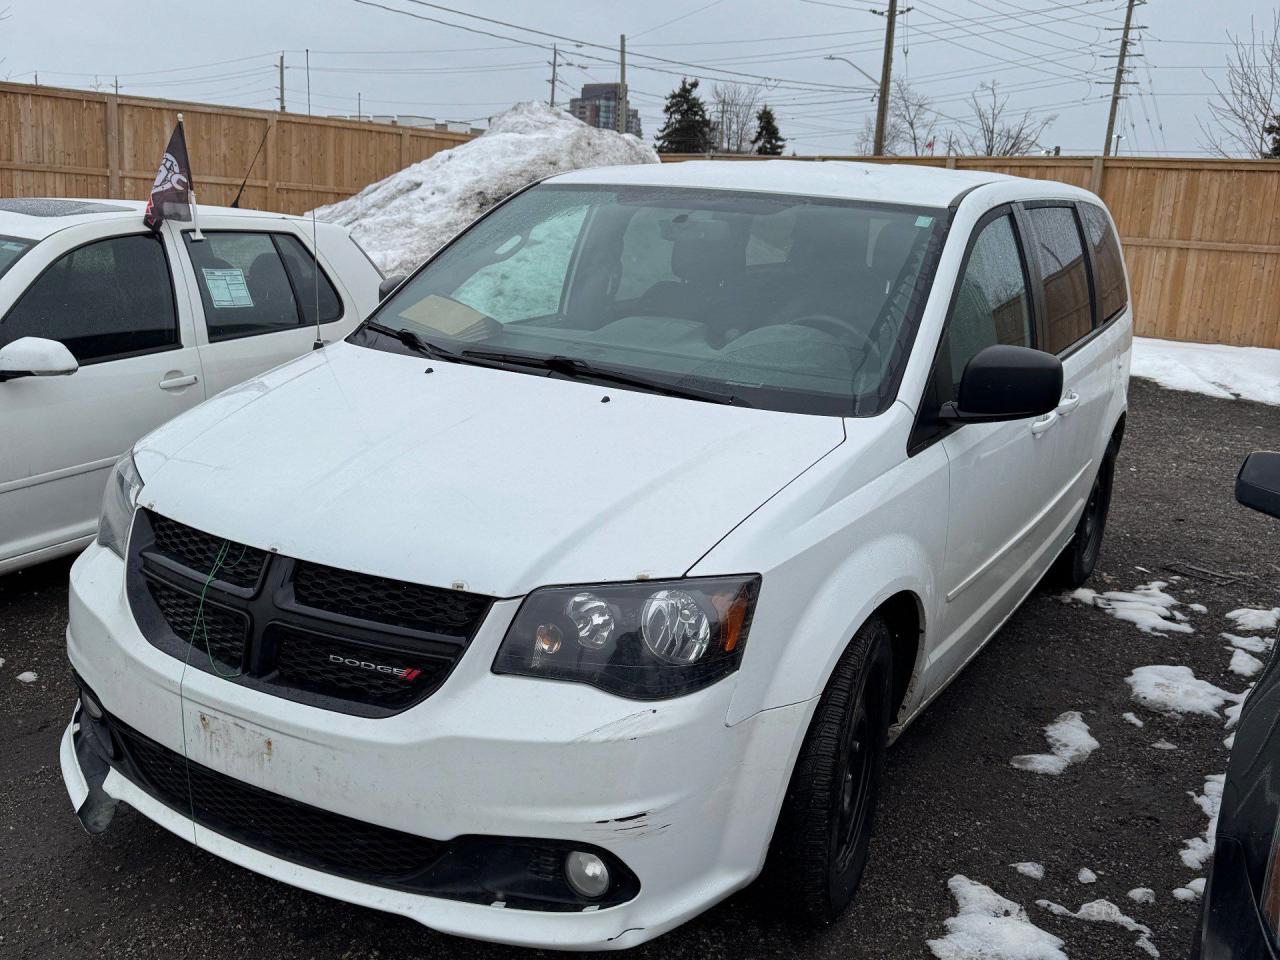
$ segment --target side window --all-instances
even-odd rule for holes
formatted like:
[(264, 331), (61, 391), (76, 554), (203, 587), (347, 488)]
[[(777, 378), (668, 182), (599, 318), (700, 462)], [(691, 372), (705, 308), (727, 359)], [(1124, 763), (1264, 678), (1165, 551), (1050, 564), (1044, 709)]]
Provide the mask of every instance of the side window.
[(282, 259), (270, 234), (258, 232), (214, 232), (206, 232), (204, 241), (194, 242), (189, 231), (183, 234), (193, 266), (203, 306), (210, 342), (295, 329), (304, 322)]
[(1051, 353), (1061, 353), (1092, 330), (1092, 309), (1088, 271), (1079, 229), (1074, 209), (1070, 207), (1035, 207), (1027, 211), (1033, 234), (1029, 247), (1039, 267), (1043, 282), (1046, 341), (1044, 349)]
[(1098, 322), (1105, 322), (1123, 309), (1127, 303), (1127, 295), (1121, 250), (1109, 219), (1103, 210), (1096, 206), (1086, 203), (1079, 206), (1084, 224), (1086, 237), (1092, 249), (1094, 259), (1096, 295), (1098, 303)]
[(319, 290), (316, 289), (316, 262), (310, 251), (292, 234), (272, 234), (274, 238), (297, 297), (301, 303), (304, 322), (310, 326), (316, 323), (316, 309), (318, 301), (320, 322), (327, 323), (340, 319), (343, 313), (343, 303), (321, 265), (319, 272)]
[(82, 365), (175, 348), (180, 345), (176, 310), (168, 264), (161, 239), (151, 234), (135, 234), (96, 241), (63, 254), (31, 284), (0, 323), (0, 346), (27, 335), (61, 341)]
[(937, 376), (941, 402), (954, 400), (962, 373), (969, 360), (984, 348), (997, 344), (1031, 346), (1031, 319), (1023, 264), (1010, 216), (1006, 215), (987, 223), (974, 243), (962, 275), (942, 348), (939, 354)]
[(452, 293), (454, 299), (502, 323), (513, 322), (558, 314), (567, 274), (587, 210), (585, 203), (536, 224), (525, 235), (517, 234), (502, 240), (491, 254), (494, 261), (476, 271)]

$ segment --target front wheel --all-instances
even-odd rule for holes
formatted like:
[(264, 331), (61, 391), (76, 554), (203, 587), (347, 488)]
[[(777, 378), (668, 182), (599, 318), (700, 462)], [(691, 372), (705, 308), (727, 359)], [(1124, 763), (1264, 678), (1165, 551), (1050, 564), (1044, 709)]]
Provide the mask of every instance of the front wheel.
[(1050, 573), (1050, 579), (1056, 584), (1073, 589), (1082, 586), (1093, 572), (1099, 558), (1111, 500), (1116, 454), (1115, 444), (1108, 447), (1096, 476), (1083, 512), (1079, 520), (1072, 540), (1057, 559)]
[(817, 925), (834, 920), (854, 898), (865, 868), (881, 782), (892, 707), (892, 656), (890, 628), (878, 615), (862, 626), (840, 659), (816, 709), (796, 763), (773, 840), (768, 868), (776, 898), (790, 915)]

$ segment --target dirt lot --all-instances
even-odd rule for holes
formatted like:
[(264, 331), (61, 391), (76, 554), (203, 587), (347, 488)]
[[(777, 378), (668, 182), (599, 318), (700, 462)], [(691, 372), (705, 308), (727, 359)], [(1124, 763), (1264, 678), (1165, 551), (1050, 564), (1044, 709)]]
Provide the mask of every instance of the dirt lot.
[[(1174, 575), (1178, 563), (1234, 575), (1226, 585), (1189, 569), (1167, 589), (1185, 604), (1202, 603), (1208, 611), (1189, 614), (1194, 634), (1150, 635), (1097, 609), (1063, 602), (1055, 592), (1037, 591), (997, 637), (891, 750), (883, 812), (861, 896), (844, 920), (820, 934), (799, 932), (771, 918), (766, 894), (754, 887), (631, 955), (637, 957), (830, 957), (845, 960), (928, 957), (927, 939), (940, 937), (955, 909), (946, 881), (960, 873), (1024, 905), (1032, 922), (1063, 939), (1068, 956), (1082, 960), (1146, 957), (1135, 945), (1137, 935), (1118, 926), (1052, 916), (1034, 902), (1043, 897), (1072, 909), (1104, 897), (1147, 926), (1163, 958), (1185, 958), (1199, 908), (1170, 894), (1197, 875), (1178, 858), (1184, 840), (1202, 834), (1207, 820), (1188, 795), (1226, 765), (1223, 724), (1204, 718), (1160, 717), (1133, 704), (1125, 676), (1144, 664), (1188, 664), (1197, 675), (1232, 691), (1243, 687), (1217, 634), (1230, 626), (1223, 615), (1238, 606), (1277, 606), (1279, 524), (1234, 505), (1231, 480), (1244, 454), (1256, 448), (1280, 449), (1280, 410), (1175, 393), (1136, 381), (1106, 545), (1093, 587), (1111, 591)], [(63, 650), (67, 563), (56, 563), (0, 579), (0, 859), (0, 957), (322, 958), (487, 957), (520, 955), (515, 951), (438, 936), (412, 923), (290, 889), (197, 851), (125, 808), (101, 838), (82, 834), (63, 793), (56, 748), (72, 704), (73, 689)], [(1015, 770), (1010, 757), (1047, 750), (1042, 728), (1066, 710), (1080, 710), (1101, 747), (1057, 778)], [(1046, 876), (1038, 882), (1009, 868), (1016, 860), (1044, 863)], [(1155, 903), (1137, 904), (1125, 895), (1135, 886), (1155, 889)], [(1132, 709), (1147, 721), (1141, 730), (1121, 718)], [(1082, 866), (1099, 875), (1091, 886), (1076, 880)], [(16, 674), (36, 670), (35, 683), (19, 684)], [(1153, 749), (1163, 739), (1177, 749)]]

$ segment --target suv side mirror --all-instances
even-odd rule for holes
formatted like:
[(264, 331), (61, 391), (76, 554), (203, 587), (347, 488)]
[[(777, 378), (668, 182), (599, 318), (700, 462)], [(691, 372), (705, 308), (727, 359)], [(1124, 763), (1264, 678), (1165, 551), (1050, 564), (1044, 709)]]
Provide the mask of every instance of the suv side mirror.
[(1280, 452), (1253, 452), (1245, 459), (1236, 479), (1235, 495), (1240, 504), (1280, 519)]
[(27, 376), (58, 376), (74, 374), (78, 369), (78, 362), (69, 350), (60, 342), (39, 337), (22, 337), (0, 348), (0, 382)]
[(959, 387), (958, 400), (944, 404), (939, 413), (940, 420), (956, 422), (999, 422), (1036, 417), (1053, 411), (1061, 402), (1063, 375), (1061, 362), (1053, 355), (1027, 347), (1000, 344), (987, 347), (970, 359), (964, 370)]
[(406, 275), (401, 274), (388, 277), (382, 280), (378, 288), (378, 293), (379, 303), (386, 299), (406, 278)]

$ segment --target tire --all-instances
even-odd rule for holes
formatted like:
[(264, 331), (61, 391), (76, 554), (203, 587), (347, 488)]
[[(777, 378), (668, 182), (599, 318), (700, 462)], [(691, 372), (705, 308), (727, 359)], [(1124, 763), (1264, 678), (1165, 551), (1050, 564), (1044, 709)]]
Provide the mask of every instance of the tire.
[(771, 846), (767, 871), (773, 901), (795, 920), (821, 926), (835, 920), (855, 896), (864, 872), (878, 799), (891, 716), (893, 682), (891, 632), (883, 619), (875, 615), (859, 630), (839, 661), (816, 709), (797, 759)]
[(1117, 450), (1114, 441), (1108, 447), (1071, 541), (1055, 561), (1049, 575), (1050, 581), (1055, 585), (1073, 589), (1082, 586), (1092, 574), (1099, 558), (1111, 499)]

